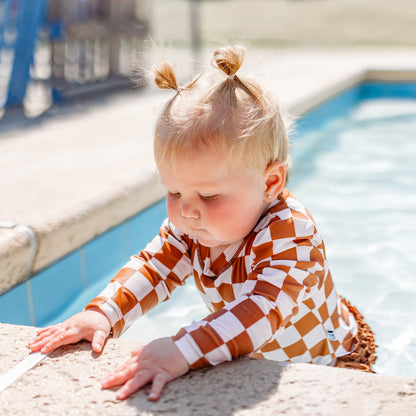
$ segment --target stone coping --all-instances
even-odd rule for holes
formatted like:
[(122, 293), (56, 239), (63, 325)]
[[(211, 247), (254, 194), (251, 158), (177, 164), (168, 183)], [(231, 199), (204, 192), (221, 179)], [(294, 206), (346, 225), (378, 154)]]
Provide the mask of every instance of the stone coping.
[[(2, 194), (10, 196), (0, 209), (0, 220), (29, 226), (37, 236), (38, 246), (34, 262), (28, 267), (31, 250), (27, 237), (15, 229), (0, 228), (0, 294), (8, 290), (101, 233), (131, 217), (163, 196), (164, 190), (159, 182), (152, 156), (152, 131), (156, 115), (169, 94), (141, 89), (139, 93), (108, 98), (90, 107), (64, 111), (41, 120), (28, 129), (18, 128), (1, 136), (0, 153), (5, 155), (5, 172), (18, 168), (10, 181), (0, 187)], [(415, 80), (416, 50), (376, 51), (306, 51), (302, 53), (289, 51), (260, 51), (259, 56), (270, 64), (264, 77), (267, 85), (274, 89), (290, 113), (299, 115), (365, 79), (402, 80)]]
[[(124, 401), (116, 400), (114, 390), (101, 390), (100, 382), (106, 374), (126, 360), (137, 343), (119, 339), (109, 339), (102, 355), (92, 353), (89, 342), (84, 342), (60, 348), (10, 386), (0, 393), (0, 410), (9, 416), (40, 415), (109, 415), (138, 416), (143, 415), (216, 416), (247, 415), (342, 416), (384, 416), (416, 414), (416, 378), (368, 374), (357, 371), (306, 364), (292, 364), (284, 366), (272, 361), (243, 358), (214, 367), (193, 371), (169, 384), (158, 402), (147, 401), (148, 386)], [(0, 336), (2, 340), (2, 348), (0, 352), (0, 374), (5, 373), (28, 355), (27, 342), (36, 334), (36, 328), (31, 327), (0, 324)]]
[(28, 260), (31, 256), (31, 248), (28, 239), (25, 234), (14, 229), (0, 230), (3, 238), (0, 238), (0, 265), (1, 269), (0, 294), (22, 282), (32, 274), (51, 264), (92, 239), (96, 236), (121, 223), (154, 203), (163, 197), (164, 190), (155, 171), (148, 175), (134, 187), (130, 188), (128, 192), (120, 194), (115, 193), (112, 198), (90, 206), (88, 210), (83, 212), (74, 212), (57, 223), (44, 228), (34, 228), (38, 243), (35, 260), (32, 266), (28, 265)]
[[(126, 94), (103, 103), (100, 108), (89, 107), (82, 113), (60, 114), (55, 118), (40, 120), (31, 127), (4, 134), (0, 146), (3, 152), (11, 160), (4, 169), (15, 169), (15, 159), (19, 160), (20, 174), (13, 173), (15, 179), (4, 187), (3, 193), (13, 199), (0, 207), (0, 294), (8, 290), (100, 234), (130, 218), (163, 197), (164, 191), (152, 159), (152, 118), (163, 99), (163, 95), (145, 91), (141, 94)], [(28, 260), (31, 255), (31, 248), (27, 237), (16, 228), (1, 228), (1, 222), (27, 225), (34, 231), (38, 244), (33, 264), (28, 267)], [(114, 126), (108, 127), (108, 132), (100, 131), (103, 118), (109, 118), (114, 107), (119, 107)], [(118, 128), (117, 123), (122, 123), (127, 116), (143, 125), (137, 134), (126, 126)], [(41, 166), (49, 164), (50, 171)], [(96, 132), (90, 136), (88, 130)]]

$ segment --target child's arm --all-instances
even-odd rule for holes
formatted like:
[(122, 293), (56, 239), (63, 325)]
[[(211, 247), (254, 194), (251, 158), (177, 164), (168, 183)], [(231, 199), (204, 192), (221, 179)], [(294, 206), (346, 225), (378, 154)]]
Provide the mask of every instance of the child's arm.
[(77, 314), (62, 323), (42, 329), (38, 332), (36, 338), (28, 344), (32, 352), (39, 351), (46, 354), (63, 345), (72, 344), (84, 339), (91, 341), (93, 350), (97, 352), (101, 352), (110, 333), (111, 325), (109, 320), (101, 311), (94, 309), (88, 309), (83, 312)]
[[(160, 232), (139, 256), (134, 256), (120, 271), (99, 296), (91, 301), (86, 307), (85, 311), (75, 315), (62, 323), (40, 330), (37, 336), (29, 345), (32, 351), (49, 352), (60, 346), (77, 342), (83, 339), (91, 341), (94, 351), (101, 351), (110, 332), (116, 337), (137, 318), (145, 313), (157, 304), (168, 298), (175, 287), (182, 284), (192, 270), (191, 264), (189, 259), (187, 241), (183, 240), (181, 234), (166, 221), (161, 228)], [(173, 270), (169, 269), (168, 264)]]
[(186, 360), (175, 345), (171, 337), (157, 339), (151, 342), (147, 345), (132, 351), (132, 357), (114, 372), (106, 377), (102, 383), (102, 388), (110, 388), (115, 386), (124, 385), (118, 391), (116, 397), (121, 400), (126, 398), (145, 385), (150, 382), (152, 383), (149, 400), (158, 400), (164, 387), (167, 383), (185, 374), (189, 371), (189, 366)]
[(113, 336), (117, 337), (137, 319), (158, 304), (168, 299), (175, 288), (184, 284), (185, 279), (192, 274), (192, 267), (189, 252), (189, 245), (190, 241), (171, 224), (166, 220), (160, 230), (159, 235), (154, 238), (138, 256), (133, 256), (130, 260), (111, 281), (99, 296), (94, 299), (88, 304), (87, 308), (94, 307), (101, 310), (111, 322)]

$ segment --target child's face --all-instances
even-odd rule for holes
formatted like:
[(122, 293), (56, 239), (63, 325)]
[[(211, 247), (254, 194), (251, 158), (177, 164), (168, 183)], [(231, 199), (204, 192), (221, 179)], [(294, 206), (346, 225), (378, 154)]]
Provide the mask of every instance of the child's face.
[(265, 201), (266, 180), (263, 172), (253, 168), (240, 168), (230, 169), (224, 157), (218, 152), (208, 149), (197, 154), (192, 154), (192, 157), (180, 159), (179, 157), (167, 165), (158, 164), (162, 181), (167, 188), (167, 207), (168, 215), (173, 224), (183, 232), (196, 238), (200, 244), (212, 248), (223, 248), (244, 238), (253, 228), (268, 205)]

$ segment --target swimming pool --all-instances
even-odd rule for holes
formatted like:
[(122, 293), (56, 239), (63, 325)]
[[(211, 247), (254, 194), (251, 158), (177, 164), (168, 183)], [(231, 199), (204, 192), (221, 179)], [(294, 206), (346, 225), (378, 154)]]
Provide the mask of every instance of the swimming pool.
[[(298, 122), (293, 148), (294, 165), (290, 189), (311, 211), (325, 240), (329, 260), (338, 291), (359, 308), (376, 334), (376, 340), (379, 346), (376, 371), (389, 374), (416, 376), (416, 328), (412, 321), (416, 311), (416, 290), (411, 276), (416, 262), (416, 223), (413, 218), (416, 213), (416, 167), (414, 162), (416, 155), (416, 83), (376, 83), (366, 82), (347, 91), (309, 113)], [(87, 244), (4, 295), (0, 299), (0, 321), (41, 326), (60, 321), (78, 311), (101, 290), (128, 257), (142, 247), (156, 232), (165, 215), (164, 200)], [(173, 294), (171, 301), (164, 303), (136, 322), (122, 337), (144, 341), (175, 333), (181, 326), (206, 315), (207, 311), (194, 286), (191, 282)]]
[(416, 326), (413, 320), (416, 313), (416, 288), (414, 283), (416, 266), (416, 192), (416, 99), (369, 98), (362, 101), (344, 117), (335, 119), (318, 132), (305, 134), (305, 141), (315, 154), (313, 161), (301, 156), (296, 162), (294, 180), (292, 184), (293, 191), (305, 204), (313, 214), (326, 243), (327, 253), (338, 291), (353, 302), (362, 312), (376, 336), (378, 358), (375, 368), (377, 372), (416, 377)]

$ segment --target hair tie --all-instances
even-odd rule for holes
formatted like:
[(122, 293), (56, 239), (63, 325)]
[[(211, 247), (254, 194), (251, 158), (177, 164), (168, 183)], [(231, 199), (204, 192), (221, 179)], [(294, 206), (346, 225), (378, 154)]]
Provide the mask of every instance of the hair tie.
[(230, 79), (234, 79), (236, 75), (235, 73), (231, 75), (227, 75), (227, 78)]
[(176, 90), (177, 94), (180, 94), (183, 89), (182, 87), (177, 87)]

